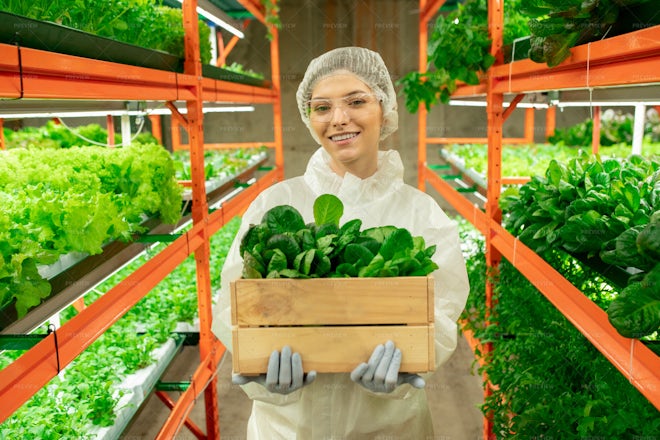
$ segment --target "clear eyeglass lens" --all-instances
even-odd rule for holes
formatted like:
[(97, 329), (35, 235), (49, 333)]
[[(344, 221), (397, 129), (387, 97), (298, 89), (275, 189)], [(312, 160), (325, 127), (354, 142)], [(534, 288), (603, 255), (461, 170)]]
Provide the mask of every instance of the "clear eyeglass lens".
[(337, 105), (349, 118), (360, 114), (364, 114), (373, 110), (373, 106), (377, 101), (375, 96), (371, 94), (358, 94), (334, 100), (316, 99), (308, 100), (308, 107), (311, 120), (322, 122), (329, 122), (335, 113)]

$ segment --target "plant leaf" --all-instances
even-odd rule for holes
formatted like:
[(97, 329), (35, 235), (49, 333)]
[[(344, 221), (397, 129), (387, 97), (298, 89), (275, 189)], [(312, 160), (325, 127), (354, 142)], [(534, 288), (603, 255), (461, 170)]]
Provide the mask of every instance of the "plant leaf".
[(331, 194), (324, 194), (316, 198), (313, 206), (313, 210), (315, 222), (319, 225), (329, 223), (339, 226), (339, 221), (343, 213), (343, 204), (339, 198)]

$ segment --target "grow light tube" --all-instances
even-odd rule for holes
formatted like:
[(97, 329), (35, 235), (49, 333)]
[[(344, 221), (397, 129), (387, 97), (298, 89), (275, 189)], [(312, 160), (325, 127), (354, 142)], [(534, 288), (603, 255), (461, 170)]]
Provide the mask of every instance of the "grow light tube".
[[(553, 105), (559, 107), (587, 107), (591, 106), (612, 107), (616, 107), (627, 106), (634, 107), (640, 104), (647, 106), (660, 106), (660, 101), (567, 101), (563, 102), (559, 101)], [(486, 107), (486, 101), (454, 100), (450, 100), (448, 104), (458, 106)], [(547, 108), (550, 106), (545, 103), (519, 103), (516, 107), (525, 108)], [(511, 104), (506, 102), (502, 105), (507, 106)]]
[[(459, 106), (476, 107), (486, 107), (486, 101), (480, 101), (458, 100), (450, 100), (449, 105)], [(548, 104), (544, 103), (519, 103), (516, 107), (523, 108), (548, 108)], [(511, 104), (507, 102), (504, 102), (503, 105), (505, 108)]]
[[(217, 25), (231, 33), (239, 38), (244, 39), (244, 34), (233, 26), (204, 9), (197, 5), (196, 9), (197, 13)], [(183, 0), (178, 0), (180, 4), (183, 3)]]
[[(138, 111), (134, 110), (130, 111), (123, 110), (91, 111), (73, 111), (69, 112), (65, 111), (46, 112), (36, 113), (24, 113), (0, 114), (0, 118), (5, 119), (43, 118), (65, 117), (78, 117), (115, 116), (128, 115), (133, 116), (156, 115), (168, 115), (172, 112), (168, 109), (161, 108), (150, 111)], [(203, 113), (228, 112), (251, 112), (256, 109), (252, 106), (230, 106), (226, 107), (211, 107), (203, 108)], [(183, 108), (178, 111), (183, 114), (187, 113), (187, 109)]]

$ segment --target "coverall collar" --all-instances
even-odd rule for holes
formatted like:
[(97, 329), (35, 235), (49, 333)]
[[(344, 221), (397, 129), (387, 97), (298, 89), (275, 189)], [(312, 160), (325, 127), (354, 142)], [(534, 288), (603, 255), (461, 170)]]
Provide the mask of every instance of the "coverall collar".
[(304, 176), (305, 181), (315, 193), (320, 194), (328, 193), (336, 195), (343, 201), (351, 203), (367, 203), (386, 196), (391, 192), (395, 191), (403, 185), (403, 165), (399, 154), (396, 150), (378, 151), (378, 170), (371, 176), (363, 180), (348, 172), (342, 177), (333, 172), (330, 166), (330, 157), (323, 148), (319, 148), (312, 156), (309, 161)]

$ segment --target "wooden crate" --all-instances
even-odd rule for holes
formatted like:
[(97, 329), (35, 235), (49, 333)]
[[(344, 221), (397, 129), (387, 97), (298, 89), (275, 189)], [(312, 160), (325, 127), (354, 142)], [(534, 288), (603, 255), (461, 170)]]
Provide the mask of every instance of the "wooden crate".
[(305, 371), (330, 372), (350, 372), (360, 363), (368, 360), (376, 345), (392, 340), (403, 353), (400, 371), (415, 373), (433, 371), (435, 362), (434, 345), (434, 294), (433, 277), (290, 279), (240, 279), (231, 283), (231, 294), (233, 337), (233, 369), (235, 373), (250, 375), (265, 373), (272, 350), (281, 350), (284, 345), (289, 345), (293, 351), (301, 354)]

